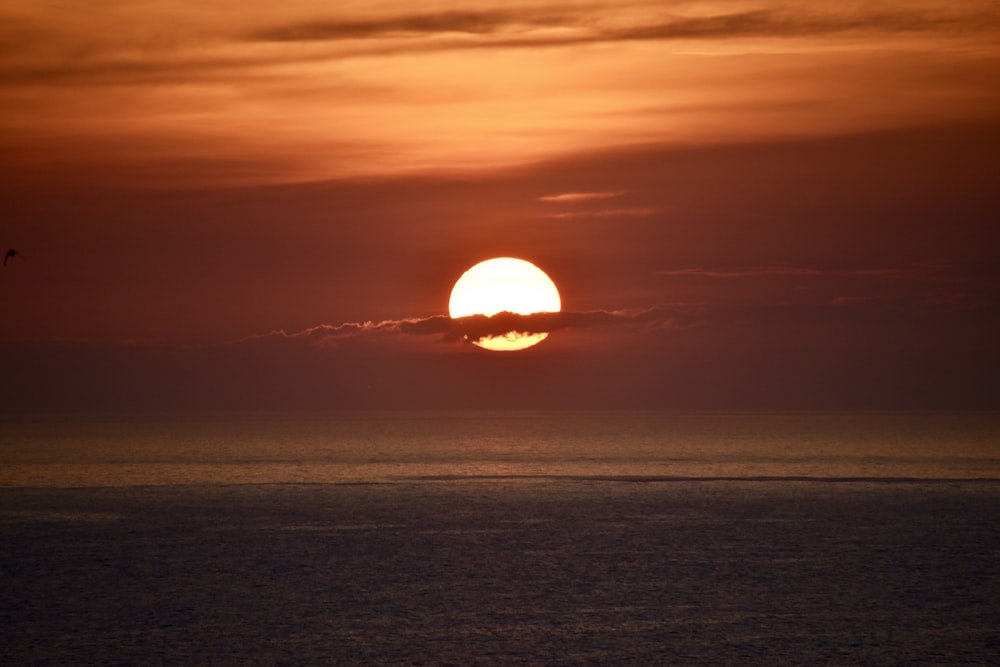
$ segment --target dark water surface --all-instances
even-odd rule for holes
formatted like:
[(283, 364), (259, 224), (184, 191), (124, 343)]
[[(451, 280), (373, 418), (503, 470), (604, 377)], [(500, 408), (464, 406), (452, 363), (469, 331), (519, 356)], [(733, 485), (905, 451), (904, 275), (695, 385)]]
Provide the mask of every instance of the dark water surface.
[[(860, 426), (757, 425), (750, 432), (729, 422), (669, 429), (661, 422), (505, 421), (342, 425), (186, 425), (173, 422), (33, 425), (8, 429), (0, 444), (5, 481), (0, 490), (0, 664), (155, 664), (194, 665), (349, 664), (997, 664), (1000, 660), (1000, 484), (995, 475), (997, 441), (991, 428), (949, 421), (930, 437), (927, 422)], [(284, 480), (287, 475), (324, 476), (324, 481)], [(905, 433), (924, 434), (919, 447)]]
[(0, 490), (4, 512), (0, 558), (4, 664), (678, 664), (742, 663), (855, 664), (994, 664), (1000, 655), (1000, 489), (993, 483), (571, 482), (478, 481), (429, 484), (323, 485)]

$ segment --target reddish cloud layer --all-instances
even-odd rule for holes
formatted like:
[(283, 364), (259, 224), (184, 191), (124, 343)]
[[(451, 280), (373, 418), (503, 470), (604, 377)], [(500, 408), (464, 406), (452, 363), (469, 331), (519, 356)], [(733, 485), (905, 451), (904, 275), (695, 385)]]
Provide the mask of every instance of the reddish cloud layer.
[[(654, 12), (637, 15), (632, 11), (632, 25), (617, 26), (610, 13), (611, 7), (598, 4), (571, 6), (556, 12), (524, 6), (514, 10), (451, 11), (435, 13), (406, 14), (358, 20), (319, 20), (256, 31), (250, 39), (268, 41), (311, 41), (347, 40), (463, 34), (477, 36), (499, 35), (503, 38), (485, 43), (490, 47), (547, 47), (594, 43), (651, 40), (730, 39), (745, 37), (810, 37), (848, 32), (868, 34), (919, 33), (924, 32), (987, 33), (1000, 27), (1000, 11), (987, 3), (960, 9), (951, 4), (915, 11), (902, 6), (888, 10), (868, 10), (853, 8), (848, 11), (826, 8), (819, 10), (811, 3), (774, 9), (767, 8), (706, 15), (664, 17)], [(467, 48), (485, 46), (478, 42), (447, 42), (437, 45), (400, 43), (398, 48)], [(562, 28), (566, 34), (529, 34), (536, 28)], [(766, 6), (770, 3), (746, 3)]]
[(273, 183), (387, 174), (493, 169), (607, 147), (665, 143), (685, 145), (839, 133), (996, 117), (1000, 108), (993, 81), (999, 56), (1000, 13), (993, 2), (887, 2), (876, 8), (749, 0), (661, 7), (642, 2), (484, 4), (453, 0), (417, 12), (408, 4), (355, 3), (322, 6), (298, 0), (272, 5), (217, 0), (196, 6), (111, 2), (97, 8), (17, 3), (1, 8), (0, 103), (0, 169), (6, 178), (140, 184)]

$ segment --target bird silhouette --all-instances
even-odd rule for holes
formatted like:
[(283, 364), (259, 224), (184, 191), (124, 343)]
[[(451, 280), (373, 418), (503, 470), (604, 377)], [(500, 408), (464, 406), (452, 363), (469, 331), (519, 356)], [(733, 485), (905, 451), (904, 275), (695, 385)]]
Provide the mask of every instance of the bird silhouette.
[(5, 268), (9, 260), (13, 258), (19, 257), (24, 258), (23, 254), (16, 250), (17, 249), (9, 248), (6, 253), (3, 260), (3, 265)]

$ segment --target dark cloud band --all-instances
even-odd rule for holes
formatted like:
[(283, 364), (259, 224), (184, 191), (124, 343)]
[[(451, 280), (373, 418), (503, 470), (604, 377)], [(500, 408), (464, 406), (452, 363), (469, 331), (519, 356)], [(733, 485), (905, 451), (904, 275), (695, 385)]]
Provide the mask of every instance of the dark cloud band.
[(320, 325), (293, 333), (278, 331), (245, 339), (239, 342), (263, 341), (277, 339), (309, 341), (319, 345), (331, 344), (344, 340), (402, 334), (409, 336), (440, 336), (445, 342), (474, 341), (486, 337), (503, 335), (512, 332), (529, 334), (552, 332), (562, 330), (615, 326), (639, 328), (663, 328), (681, 326), (690, 321), (691, 307), (677, 306), (657, 306), (652, 308), (636, 310), (537, 313), (528, 315), (504, 312), (492, 316), (476, 315), (459, 318), (440, 316), (333, 325)]
[[(618, 27), (601, 26), (603, 17), (600, 9), (577, 8), (573, 14), (557, 14), (523, 8), (517, 11), (493, 10), (407, 14), (382, 18), (336, 21), (317, 20), (261, 29), (249, 35), (250, 40), (283, 42), (381, 39), (402, 36), (464, 34), (490, 38), (487, 42), (440, 43), (437, 48), (561, 46), (602, 42), (754, 37), (797, 37), (860, 31), (892, 33), (982, 30), (986, 26), (996, 26), (1000, 20), (1000, 12), (981, 10), (958, 12), (827, 12), (761, 9), (704, 16), (657, 16), (643, 23)], [(531, 29), (553, 27), (568, 29), (566, 34), (529, 34)]]

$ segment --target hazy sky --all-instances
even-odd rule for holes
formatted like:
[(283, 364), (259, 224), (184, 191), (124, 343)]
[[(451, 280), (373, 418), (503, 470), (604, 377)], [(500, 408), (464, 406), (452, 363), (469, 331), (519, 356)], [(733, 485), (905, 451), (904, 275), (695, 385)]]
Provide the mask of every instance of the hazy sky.
[[(22, 253), (0, 270), (0, 353), (5, 368), (0, 410), (300, 409), (433, 407), (748, 408), (1000, 408), (1000, 9), (994, 0), (846, 2), (740, 0), (709, 2), (355, 2), (109, 1), (98, 3), (7, 0), (0, 8), (0, 244)], [(522, 256), (546, 270), (562, 292), (564, 314), (519, 324), (553, 332), (540, 346), (518, 353), (489, 353), (464, 342), (446, 317), (450, 287), (468, 267), (491, 256)]]

